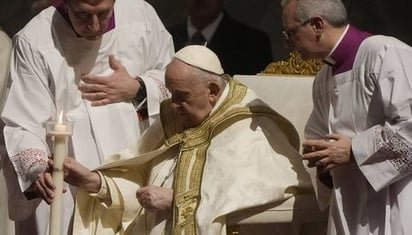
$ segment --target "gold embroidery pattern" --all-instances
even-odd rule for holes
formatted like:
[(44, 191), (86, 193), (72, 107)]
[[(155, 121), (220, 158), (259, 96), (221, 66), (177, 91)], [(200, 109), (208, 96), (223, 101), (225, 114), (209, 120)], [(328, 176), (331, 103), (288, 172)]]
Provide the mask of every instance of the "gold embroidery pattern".
[[(200, 200), (200, 191), (204, 166), (206, 159), (206, 153), (210, 143), (214, 128), (218, 123), (228, 109), (242, 100), (246, 93), (247, 88), (239, 83), (228, 77), (225, 78), (229, 80), (229, 94), (220, 107), (216, 110), (214, 115), (204, 121), (199, 127), (189, 129), (181, 133), (175, 134), (166, 139), (168, 144), (178, 141), (182, 141), (181, 151), (182, 153), (178, 162), (175, 180), (174, 217), (175, 218), (173, 234), (187, 234), (196, 235), (198, 232), (196, 221), (196, 213)], [(167, 134), (171, 134), (174, 132), (169, 129)], [(168, 114), (168, 119), (172, 116)]]
[(261, 74), (274, 74), (307, 75), (315, 75), (321, 68), (323, 64), (321, 60), (303, 60), (298, 52), (294, 51), (290, 54), (288, 61), (283, 61), (273, 62), (267, 66)]
[[(174, 229), (173, 234), (185, 234), (196, 235), (198, 232), (196, 221), (196, 213), (200, 200), (200, 191), (204, 166), (206, 159), (206, 153), (212, 137), (214, 128), (224, 116), (225, 112), (234, 105), (240, 103), (245, 95), (247, 90), (245, 86), (235, 81), (229, 77), (225, 77), (229, 82), (229, 94), (220, 107), (215, 111), (214, 115), (208, 118), (198, 127), (189, 129), (179, 133), (179, 125), (165, 125), (165, 134), (167, 138), (167, 144), (173, 144), (177, 142), (182, 142), (181, 149), (181, 156), (177, 164), (175, 180), (174, 211)], [(165, 124), (172, 120), (176, 120), (175, 115), (169, 115), (174, 112), (161, 112), (167, 114), (162, 117), (162, 122)], [(171, 105), (169, 103), (164, 103), (165, 106)], [(166, 107), (162, 107), (166, 110)]]
[[(170, 105), (170, 100), (162, 104), (163, 109), (161, 118), (166, 136), (166, 144), (171, 145), (181, 142), (181, 153), (177, 164), (174, 182), (174, 225), (173, 234), (178, 235), (186, 234), (191, 235), (198, 235), (198, 230), (196, 220), (196, 214), (201, 198), (201, 186), (204, 166), (206, 161), (207, 150), (210, 144), (210, 140), (218, 133), (234, 122), (241, 119), (248, 118), (252, 115), (268, 115), (286, 125), (290, 123), (271, 109), (265, 106), (253, 107), (246, 107), (238, 105), (244, 98), (247, 92), (247, 87), (228, 77), (229, 81), (229, 92), (226, 98), (211, 117), (207, 118), (199, 127), (188, 129), (184, 131), (180, 131), (181, 126), (176, 123), (177, 119), (174, 113), (165, 106)], [(290, 131), (285, 133), (292, 133)]]
[[(173, 234), (177, 235), (186, 234), (198, 234), (196, 219), (196, 214), (200, 201), (202, 177), (203, 175), (203, 168), (205, 164), (207, 151), (210, 143), (209, 139), (227, 126), (233, 123), (234, 118), (240, 120), (254, 115), (261, 116), (269, 116), (278, 123), (279, 127), (283, 129), (287, 128), (284, 133), (296, 133), (296, 131), (291, 131), (289, 121), (278, 114), (271, 109), (265, 106), (258, 106), (256, 107), (240, 107), (229, 111), (219, 120), (215, 119), (213, 125), (209, 126), (209, 135), (203, 135), (201, 136), (209, 138), (204, 140), (201, 146), (198, 145), (194, 146), (190, 145), (190, 148), (183, 146), (181, 150), (183, 152), (178, 162), (178, 166), (175, 181), (175, 205), (174, 210), (175, 226)], [(299, 138), (297, 135), (293, 135), (290, 140), (296, 142), (295, 146), (299, 147)], [(190, 144), (191, 140), (183, 144)]]
[(174, 188), (175, 192), (175, 207), (174, 211), (175, 225), (173, 233), (178, 235), (183, 234), (198, 234), (196, 219), (196, 214), (200, 199), (200, 190), (201, 186), (203, 169), (206, 159), (206, 152), (209, 146), (209, 142), (205, 142), (204, 145), (193, 150), (185, 151), (183, 153), (178, 161), (178, 165)]

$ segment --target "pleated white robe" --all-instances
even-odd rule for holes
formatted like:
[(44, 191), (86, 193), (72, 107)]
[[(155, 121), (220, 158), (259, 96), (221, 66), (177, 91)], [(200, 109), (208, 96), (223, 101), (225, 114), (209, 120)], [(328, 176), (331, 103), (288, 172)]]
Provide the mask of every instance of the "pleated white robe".
[[(410, 220), (412, 216), (411, 204), (412, 190), (412, 80), (412, 48), (395, 38), (382, 36), (372, 36), (360, 41), (359, 45), (353, 45), (354, 39), (359, 32), (354, 32), (352, 26), (332, 54), (339, 50), (344, 51), (344, 59), (338, 57), (335, 64), (349, 67), (337, 73), (336, 66), (325, 65), (317, 76), (313, 87), (314, 109), (306, 127), (306, 138), (312, 139), (323, 138), (330, 133), (339, 133), (352, 138), (352, 149), (355, 160), (348, 164), (337, 167), (331, 171), (334, 187), (331, 191), (320, 185), (320, 197), (322, 206), (329, 204), (330, 212), (328, 234), (351, 235), (405, 235), (412, 234), (412, 224)], [(353, 50), (353, 58), (349, 58)]]
[[(164, 87), (164, 68), (170, 61), (174, 52), (172, 39), (152, 7), (142, 0), (117, 0), (114, 7), (115, 27), (103, 34), (101, 40), (89, 41), (77, 36), (71, 26), (54, 6), (47, 8), (29, 22), (14, 38), (14, 50), (12, 55), (11, 70), (12, 85), (2, 116), (6, 126), (4, 130), (6, 146), (10, 159), (7, 176), (9, 182), (9, 207), (13, 209), (10, 213), (11, 219), (18, 220), (35, 219), (35, 228), (23, 223), (19, 234), (46, 234), (48, 226), (49, 206), (37, 199), (27, 201), (22, 194), (34, 181), (39, 171), (44, 170), (48, 156), (52, 150), (50, 138), (46, 138), (45, 123), (55, 118), (63, 109), (68, 120), (74, 122), (73, 134), (69, 142), (69, 155), (91, 169), (95, 168), (105, 161), (105, 158), (135, 144), (140, 134), (158, 115), (160, 103), (167, 93)], [(147, 90), (147, 96), (149, 120), (145, 122), (139, 122), (133, 105), (128, 101), (99, 107), (92, 107), (89, 102), (82, 99), (78, 86), (81, 74), (88, 73), (98, 75), (110, 74), (112, 71), (108, 63), (108, 55), (114, 55), (126, 68), (130, 76), (139, 76), (144, 80)], [(64, 194), (64, 218), (62, 235), (67, 233), (73, 210), (74, 187)]]

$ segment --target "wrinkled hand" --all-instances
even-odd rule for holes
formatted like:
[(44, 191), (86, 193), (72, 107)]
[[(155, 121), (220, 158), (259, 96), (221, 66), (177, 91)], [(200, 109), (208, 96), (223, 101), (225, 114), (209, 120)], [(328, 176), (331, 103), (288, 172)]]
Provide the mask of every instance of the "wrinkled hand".
[(136, 96), (136, 94), (140, 87), (139, 81), (130, 76), (125, 67), (117, 60), (116, 60), (112, 54), (109, 58), (109, 62), (110, 68), (114, 71), (111, 75), (107, 76), (99, 76), (88, 74), (82, 76), (82, 81), (79, 85), (79, 89), (82, 94), (82, 98), (91, 101), (92, 106), (100, 106), (120, 102), (131, 100)]
[(309, 161), (308, 167), (317, 167), (318, 172), (322, 173), (330, 171), (332, 169), (341, 165), (349, 163), (351, 159), (351, 139), (343, 135), (337, 134), (331, 134), (327, 136), (328, 140), (307, 140), (303, 143), (304, 151), (304, 159)]
[(71, 185), (76, 186), (85, 190), (88, 192), (95, 193), (99, 191), (101, 182), (100, 177), (96, 172), (91, 171), (87, 168), (79, 163), (75, 159), (67, 157), (63, 163), (64, 171), (64, 181)]
[(172, 209), (173, 195), (173, 189), (154, 186), (146, 186), (148, 187), (143, 187), (137, 190), (136, 195), (137, 198), (142, 207), (152, 212), (171, 210)]
[[(40, 173), (37, 178), (32, 187), (33, 187), (35, 193), (46, 202), (46, 203), (51, 204), (52, 200), (54, 197), (54, 192), (55, 188), (56, 188), (52, 178), (52, 174), (51, 172), (53, 168), (51, 167), (44, 172)], [(67, 191), (63, 188), (63, 192)]]

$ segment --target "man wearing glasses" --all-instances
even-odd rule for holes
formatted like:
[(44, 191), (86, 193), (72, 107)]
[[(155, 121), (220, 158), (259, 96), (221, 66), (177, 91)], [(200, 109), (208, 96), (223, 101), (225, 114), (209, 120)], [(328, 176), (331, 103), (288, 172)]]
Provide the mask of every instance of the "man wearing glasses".
[(314, 108), (306, 127), (305, 135), (307, 139), (304, 143), (304, 159), (309, 161), (308, 166), (316, 168), (320, 180), (317, 186), (319, 193), (320, 203), (323, 207), (330, 206), (328, 234), (349, 234), (353, 235), (374, 234), (412, 234), (412, 225), (409, 221), (412, 216), (410, 200), (412, 196), (412, 127), (412, 108), (411, 104), (412, 94), (412, 47), (392, 37), (368, 34), (347, 23), (346, 9), (340, 0), (283, 0), (283, 13), (284, 35), (288, 45), (300, 52), (303, 58), (312, 58), (323, 59), (325, 64), (314, 80), (313, 95)]
[[(164, 68), (170, 61), (174, 52), (172, 39), (152, 7), (142, 0), (63, 0), (55, 2), (36, 16), (15, 36), (11, 62), (11, 86), (2, 117), (6, 125), (4, 129), (5, 140), (9, 157), (9, 171), (5, 172), (9, 187), (10, 217), (17, 221), (16, 234), (46, 235), (48, 230), (49, 206), (54, 193), (49, 189), (53, 184), (50, 178), (44, 176), (48, 159), (51, 155), (50, 141), (45, 132), (45, 123), (63, 112), (67, 120), (74, 122), (73, 136), (69, 141), (68, 155), (91, 168), (97, 167), (109, 156), (136, 142), (140, 135), (158, 115), (160, 103), (168, 94), (164, 86)], [(70, 232), (70, 220), (73, 209), (73, 196), (76, 190), (72, 187), (64, 194), (63, 229), (61, 235)], [(137, 110), (142, 118), (138, 119), (135, 110), (146, 105), (145, 113)]]

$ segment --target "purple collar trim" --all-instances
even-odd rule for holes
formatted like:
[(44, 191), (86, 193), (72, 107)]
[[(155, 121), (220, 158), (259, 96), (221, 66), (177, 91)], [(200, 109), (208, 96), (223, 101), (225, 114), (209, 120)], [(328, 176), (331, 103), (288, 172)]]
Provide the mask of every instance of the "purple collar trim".
[[(71, 22), (67, 11), (64, 6), (64, 4), (66, 0), (55, 0), (52, 5), (56, 8), (59, 13), (61, 14), (65, 21), (71, 25)], [(105, 31), (103, 32), (105, 33), (115, 28), (115, 20), (114, 11), (109, 21), (108, 25)], [(76, 35), (78, 34), (75, 31)], [(79, 34), (78, 37), (80, 37)]]
[(354, 27), (350, 25), (348, 30), (335, 50), (330, 56), (336, 63), (332, 66), (332, 71), (333, 75), (341, 73), (346, 72), (352, 69), (355, 58), (358, 50), (361, 44), (364, 40), (372, 35), (369, 33), (361, 31)]

